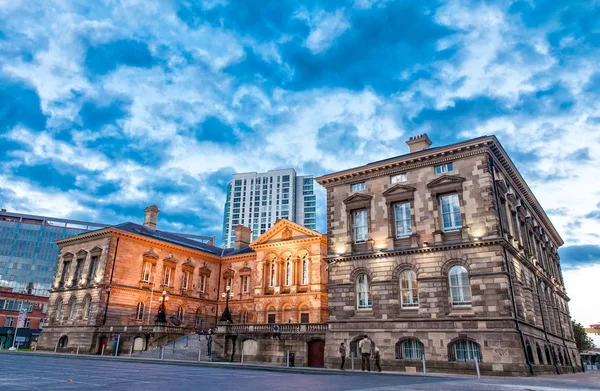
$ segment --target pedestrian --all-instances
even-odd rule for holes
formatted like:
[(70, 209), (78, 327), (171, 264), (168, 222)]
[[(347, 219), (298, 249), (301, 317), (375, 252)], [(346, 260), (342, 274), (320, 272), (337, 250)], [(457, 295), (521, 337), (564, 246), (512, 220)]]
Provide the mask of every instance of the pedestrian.
[(381, 372), (380, 359), (380, 349), (376, 346), (375, 346), (373, 355), (375, 360), (375, 365), (377, 368), (379, 372)]
[(346, 352), (346, 348), (344, 342), (343, 342), (340, 344), (339, 351), (341, 359), (341, 365), (340, 369), (343, 370), (344, 370), (345, 360)]
[(366, 337), (364, 339), (359, 342), (359, 349), (361, 353), (362, 360), (361, 361), (362, 367), (362, 371), (366, 370), (370, 371), (370, 362), (371, 348), (371, 344), (370, 340)]

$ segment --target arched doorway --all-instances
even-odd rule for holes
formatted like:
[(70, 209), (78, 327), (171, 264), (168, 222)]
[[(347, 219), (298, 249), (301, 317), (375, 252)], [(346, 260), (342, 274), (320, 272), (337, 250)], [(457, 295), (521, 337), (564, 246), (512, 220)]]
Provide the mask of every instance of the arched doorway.
[(63, 348), (67, 347), (68, 343), (68, 337), (65, 335), (62, 335), (58, 341), (58, 348)]
[(308, 357), (308, 367), (317, 367), (321, 368), (324, 367), (324, 363), (325, 341), (323, 340), (312, 340), (307, 343)]
[(102, 354), (103, 350), (106, 351), (106, 346), (108, 341), (108, 337), (104, 336), (103, 336), (99, 338), (98, 343), (98, 349), (97, 353), (98, 355)]

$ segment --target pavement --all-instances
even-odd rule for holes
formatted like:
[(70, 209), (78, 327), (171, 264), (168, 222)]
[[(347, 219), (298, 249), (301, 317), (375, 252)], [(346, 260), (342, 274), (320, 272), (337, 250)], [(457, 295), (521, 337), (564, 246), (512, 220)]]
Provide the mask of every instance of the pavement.
[(225, 363), (197, 363), (104, 357), (2, 352), (0, 356), (0, 391), (33, 390), (98, 390), (102, 389), (134, 391), (173, 390), (193, 389), (223, 391), (264, 391), (282, 389), (293, 391), (323, 390), (332, 391), (441, 390), (482, 391), (538, 391), (589, 390), (600, 391), (600, 372), (520, 378), (496, 377), (473, 377), (453, 375), (434, 375), (387, 373), (368, 373), (305, 368), (291, 368)]

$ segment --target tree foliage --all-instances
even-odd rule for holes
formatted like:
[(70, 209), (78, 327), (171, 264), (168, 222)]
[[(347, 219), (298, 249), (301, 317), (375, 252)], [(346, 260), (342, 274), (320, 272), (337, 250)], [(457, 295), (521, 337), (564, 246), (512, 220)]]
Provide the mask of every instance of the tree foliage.
[(572, 323), (573, 330), (576, 343), (579, 352), (587, 351), (595, 347), (592, 339), (587, 334), (584, 327), (581, 323), (578, 323), (573, 320)]

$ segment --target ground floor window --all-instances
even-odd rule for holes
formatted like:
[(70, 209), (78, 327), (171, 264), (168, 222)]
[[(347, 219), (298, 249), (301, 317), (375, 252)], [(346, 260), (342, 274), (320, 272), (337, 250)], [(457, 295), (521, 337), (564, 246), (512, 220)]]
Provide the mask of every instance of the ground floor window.
[(449, 357), (451, 361), (474, 361), (476, 357), (481, 362), (481, 355), (480, 348), (479, 344), (475, 342), (470, 340), (463, 339), (455, 342), (451, 345), (450, 353)]
[(422, 359), (423, 355), (423, 344), (419, 340), (412, 338), (408, 339), (405, 339), (396, 343), (396, 359)]

